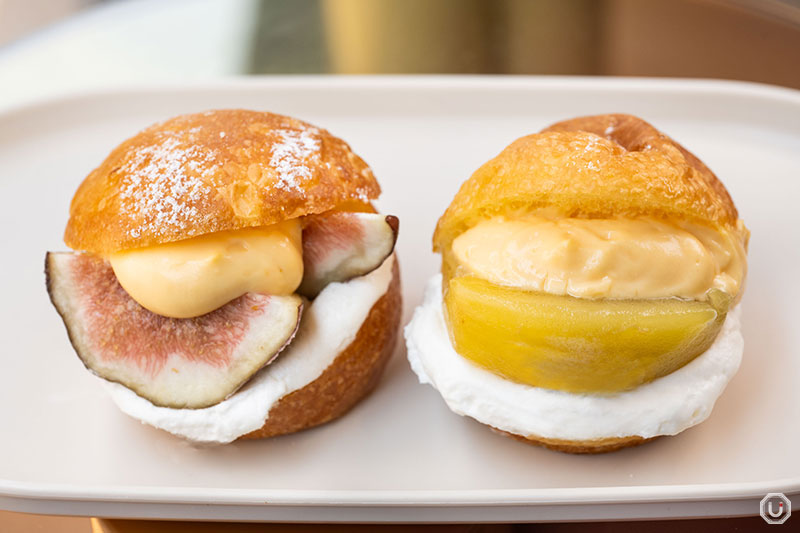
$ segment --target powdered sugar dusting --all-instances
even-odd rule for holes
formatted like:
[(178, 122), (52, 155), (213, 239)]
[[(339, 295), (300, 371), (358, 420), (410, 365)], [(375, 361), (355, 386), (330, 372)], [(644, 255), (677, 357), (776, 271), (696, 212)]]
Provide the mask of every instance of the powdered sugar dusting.
[(312, 178), (312, 171), (306, 163), (307, 159), (319, 159), (320, 141), (313, 135), (319, 132), (315, 129), (291, 130), (284, 129), (277, 132), (278, 140), (272, 147), (270, 165), (278, 174), (278, 182), (275, 187), (293, 191), (302, 192), (301, 182)]
[(195, 203), (212, 192), (207, 180), (218, 168), (214, 154), (191, 144), (184, 144), (174, 137), (167, 137), (163, 142), (145, 147), (135, 152), (134, 156), (126, 162), (121, 171), (127, 178), (121, 189), (122, 212), (134, 213), (144, 221), (144, 225), (128, 230), (129, 237), (137, 238), (143, 233), (158, 235), (168, 232), (185, 229), (198, 214)]
[(358, 199), (365, 202), (368, 202), (370, 198), (369, 197), (369, 192), (366, 188), (362, 187), (358, 187), (356, 190), (356, 194)]

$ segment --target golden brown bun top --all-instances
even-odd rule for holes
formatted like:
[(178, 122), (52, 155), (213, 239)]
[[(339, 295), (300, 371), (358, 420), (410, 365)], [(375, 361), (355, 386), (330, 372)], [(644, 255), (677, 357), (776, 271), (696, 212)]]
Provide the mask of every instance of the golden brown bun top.
[(512, 215), (540, 210), (566, 217), (607, 218), (647, 216), (693, 221), (738, 232), (746, 243), (747, 232), (725, 187), (697, 157), (641, 119), (622, 113), (577, 118), (552, 125), (539, 133), (520, 138), (478, 169), (462, 186), (438, 223), (434, 237), (434, 250), (440, 251), (447, 248), (455, 237), (484, 219), (498, 215)]
[(367, 164), (352, 152), (346, 143), (326, 131), (292, 118), (271, 113), (242, 110), (221, 110), (180, 116), (149, 127), (121, 144), (81, 184), (72, 201), (64, 241), (71, 248), (101, 254), (179, 240), (213, 232), (273, 224), (287, 219), (323, 212), (345, 203), (366, 203), (380, 194), (380, 188)]

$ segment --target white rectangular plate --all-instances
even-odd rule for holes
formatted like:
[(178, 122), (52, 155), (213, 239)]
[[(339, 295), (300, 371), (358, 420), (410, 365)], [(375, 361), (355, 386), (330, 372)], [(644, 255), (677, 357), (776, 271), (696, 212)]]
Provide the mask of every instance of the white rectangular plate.
[[(263, 78), (179, 87), (144, 88), (64, 98), (0, 114), (0, 227), (3, 233), (0, 371), (0, 507), (27, 512), (134, 517), (280, 521), (507, 521), (732, 515), (758, 514), (758, 501), (767, 491), (791, 494), (800, 506), (800, 330), (795, 323), (800, 295), (800, 94), (789, 90), (733, 82), (578, 78)], [(61, 238), (72, 194), (82, 179), (115, 145), (148, 124), (182, 113), (228, 106), (268, 110), (308, 120), (344, 138), (372, 166), (384, 189), (378, 207), (401, 218), (399, 253), (403, 274), (406, 322), (420, 300), (424, 282), (439, 266), (429, 246), (433, 227), (457, 189), (473, 170), (516, 138), (564, 118), (606, 112), (626, 112), (642, 116), (695, 152), (724, 180), (752, 233), (748, 285), (743, 304), (746, 348), (743, 365), (707, 422), (678, 436), (602, 456), (572, 456), (524, 445), (450, 412), (431, 387), (418, 385), (399, 347), (377, 391), (342, 420), (297, 435), (217, 447), (195, 447), (120, 414), (73, 353), (62, 324), (45, 293), (42, 269), (45, 250), (64, 250)]]

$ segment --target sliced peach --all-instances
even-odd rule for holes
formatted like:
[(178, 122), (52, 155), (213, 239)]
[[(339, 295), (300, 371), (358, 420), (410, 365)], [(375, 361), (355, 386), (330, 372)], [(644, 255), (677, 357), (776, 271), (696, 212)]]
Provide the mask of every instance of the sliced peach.
[(709, 348), (724, 322), (731, 298), (720, 291), (711, 291), (708, 301), (688, 301), (675, 298), (643, 300), (593, 300), (526, 291), (498, 286), (470, 276), (451, 279), (445, 291), (445, 303), (451, 336), (457, 353), (490, 370), (514, 381), (534, 386), (580, 393), (609, 393), (630, 389), (670, 373), (684, 365)]

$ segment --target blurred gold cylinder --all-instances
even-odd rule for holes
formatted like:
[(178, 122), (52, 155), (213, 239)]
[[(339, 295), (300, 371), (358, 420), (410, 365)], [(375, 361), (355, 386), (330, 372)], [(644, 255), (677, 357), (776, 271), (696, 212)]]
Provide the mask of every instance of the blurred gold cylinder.
[(503, 28), (503, 35), (497, 36), (501, 49), (499, 60), (503, 72), (513, 74), (596, 74), (601, 45), (597, 19), (603, 3), (596, 0), (504, 0), (495, 4), (502, 14), (499, 18), (499, 27)]
[(323, 0), (323, 18), (328, 46), (331, 71), (337, 73), (432, 73), (481, 72), (486, 70), (487, 59), (485, 14), (487, 7), (485, 2), (476, 0)]

